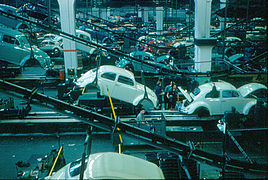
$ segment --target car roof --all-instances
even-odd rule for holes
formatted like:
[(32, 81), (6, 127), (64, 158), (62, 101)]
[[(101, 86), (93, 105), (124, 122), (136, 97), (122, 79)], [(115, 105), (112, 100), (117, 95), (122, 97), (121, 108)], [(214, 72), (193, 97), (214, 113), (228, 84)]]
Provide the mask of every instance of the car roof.
[(102, 65), (104, 66), (100, 66), (99, 71), (100, 72), (114, 72), (118, 74), (124, 75), (125, 76), (134, 78), (134, 77), (133, 73), (125, 69), (117, 67), (118, 66), (108, 65)]
[(218, 91), (219, 90), (237, 90), (233, 85), (227, 82), (221, 81), (219, 82), (212, 82), (206, 83), (202, 85), (201, 84), (199, 88), (202, 89), (212, 89), (213, 85), (215, 85)]
[(163, 179), (164, 177), (162, 172), (160, 168), (153, 163), (150, 162), (143, 159), (128, 155), (111, 152), (107, 152), (105, 153), (97, 153), (90, 156), (90, 163), (88, 163), (84, 174), (84, 178), (87, 179), (93, 178), (94, 179), (115, 179), (113, 178), (120, 179), (141, 179), (139, 178), (146, 179)]
[(0, 27), (0, 32), (4, 32), (2, 33), (12, 36), (22, 35), (24, 34), (16, 30), (9, 28), (1, 26)]

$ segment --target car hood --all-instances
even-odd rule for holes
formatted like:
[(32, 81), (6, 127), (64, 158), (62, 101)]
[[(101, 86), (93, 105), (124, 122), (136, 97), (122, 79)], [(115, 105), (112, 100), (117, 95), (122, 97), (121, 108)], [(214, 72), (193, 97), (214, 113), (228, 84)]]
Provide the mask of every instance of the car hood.
[(268, 88), (264, 85), (259, 83), (251, 83), (244, 85), (239, 88), (238, 89), (238, 90), (241, 94), (244, 98), (245, 97), (250, 94), (260, 89), (266, 89)]
[(125, 58), (124, 58), (120, 59), (120, 60), (116, 62), (116, 66), (119, 67), (123, 68), (131, 62)]
[(76, 81), (76, 85), (78, 85), (80, 87), (84, 87), (89, 84), (94, 82), (94, 81), (96, 78), (96, 70), (98, 69), (94, 68), (96, 69), (93, 69), (89, 71), (84, 74)]
[(185, 97), (189, 102), (192, 102), (193, 100), (189, 93), (184, 90), (179, 86), (178, 87), (178, 88)]
[(244, 55), (242, 54), (235, 54), (233, 55), (228, 58), (231, 63), (238, 63), (239, 61), (238, 62), (239, 59), (244, 57)]

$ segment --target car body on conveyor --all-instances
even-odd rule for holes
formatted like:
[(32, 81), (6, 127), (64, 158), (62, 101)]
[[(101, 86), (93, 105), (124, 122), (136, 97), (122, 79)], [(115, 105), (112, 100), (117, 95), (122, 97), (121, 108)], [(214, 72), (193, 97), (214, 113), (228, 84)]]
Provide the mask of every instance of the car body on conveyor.
[(222, 115), (226, 112), (230, 112), (234, 109), (240, 114), (247, 115), (254, 112), (254, 108), (257, 102), (257, 98), (249, 97), (249, 94), (253, 93), (257, 91), (267, 91), (267, 87), (261, 84), (257, 83), (250, 83), (243, 86), (237, 89), (231, 84), (223, 81), (217, 82), (211, 82), (203, 84), (196, 88), (195, 88), (193, 92), (189, 93), (184, 90), (180, 87), (179, 88), (186, 98), (183, 102), (181, 109), (180, 109), (182, 113), (189, 114), (196, 114), (200, 116), (217, 115)]
[[(125, 69), (110, 65), (104, 65), (99, 67), (97, 72), (97, 68), (90, 70), (84, 74), (76, 81), (76, 85), (80, 88), (84, 88), (82, 95), (83, 96), (78, 98), (86, 98), (86, 96), (91, 96), (89, 95), (93, 93), (88, 89), (92, 89), (92, 85), (98, 88), (101, 96), (109, 97), (107, 89), (108, 88), (111, 98), (130, 104), (134, 106), (144, 106), (149, 109), (155, 108), (157, 105), (157, 98), (153, 90), (141, 84), (136, 81), (133, 73)], [(146, 93), (148, 97), (146, 99)]]
[[(105, 152), (103, 153), (99, 153), (91, 154), (85, 161), (85, 169), (83, 179), (165, 179), (162, 170), (155, 164), (140, 158), (133, 156), (111, 152)], [(81, 170), (81, 159), (76, 161), (75, 161), (68, 164), (51, 176), (46, 177), (45, 179), (79, 179)]]

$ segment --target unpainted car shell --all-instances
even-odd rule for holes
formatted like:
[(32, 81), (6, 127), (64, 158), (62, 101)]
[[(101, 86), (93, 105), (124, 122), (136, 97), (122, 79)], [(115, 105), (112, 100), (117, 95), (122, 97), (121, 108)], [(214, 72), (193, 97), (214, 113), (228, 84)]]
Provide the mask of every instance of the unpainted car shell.
[[(98, 153), (92, 154), (86, 159), (85, 164), (84, 179), (165, 179), (162, 171), (159, 167), (152, 163), (143, 159), (138, 158), (133, 156), (111, 152), (105, 152), (103, 153)], [(76, 161), (68, 164), (51, 176), (46, 177), (45, 179), (79, 179), (80, 174), (79, 167), (81, 167), (81, 159)]]
[[(237, 112), (241, 114), (248, 115), (250, 109), (256, 105), (257, 101), (255, 98), (245, 98), (248, 94), (260, 89), (267, 89), (267, 87), (261, 84), (257, 83), (251, 83), (243, 86), (237, 89), (231, 84), (223, 81), (219, 82), (212, 82), (201, 85), (197, 88), (201, 91), (196, 95), (193, 93), (188, 93), (179, 87), (180, 91), (183, 93), (186, 98), (183, 102), (181, 109), (180, 109), (182, 113), (191, 114), (195, 114), (198, 109), (204, 109), (208, 111), (210, 115), (223, 115), (225, 112), (230, 111), (235, 108)], [(214, 85), (219, 93), (219, 97), (215, 98), (205, 97), (208, 93), (212, 92)], [(235, 92), (236, 97), (223, 97), (223, 91), (228, 91)]]

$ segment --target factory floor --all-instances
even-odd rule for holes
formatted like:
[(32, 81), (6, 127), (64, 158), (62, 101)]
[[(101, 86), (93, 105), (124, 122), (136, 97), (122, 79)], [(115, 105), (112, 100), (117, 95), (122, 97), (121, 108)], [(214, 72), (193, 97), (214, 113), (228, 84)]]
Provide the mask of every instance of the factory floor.
[[(17, 172), (21, 170), (15, 166), (17, 162), (20, 161), (31, 163), (29, 168), (35, 168), (39, 158), (43, 158), (46, 154), (50, 153), (53, 149), (59, 149), (59, 145), (63, 145), (64, 155), (67, 164), (68, 163), (81, 158), (84, 150), (84, 142), (86, 137), (85, 133), (76, 133), (72, 134), (71, 132), (64, 134), (26, 134), (8, 134), (4, 133), (0, 134), (0, 172), (1, 170), (0, 179), (17, 179)], [(264, 140), (260, 136), (252, 138), (252, 135), (248, 135), (247, 138), (238, 139), (242, 144), (249, 156), (258, 163), (267, 163), (267, 145)], [(114, 147), (110, 135), (106, 133), (94, 133), (91, 149), (91, 153), (104, 152), (118, 152), (118, 149)], [(216, 179), (220, 178), (221, 169), (200, 163), (198, 165), (198, 178), (205, 179)], [(222, 142), (218, 141), (216, 142), (208, 142), (196, 143), (197, 148), (218, 154), (222, 154)], [(146, 159), (146, 153), (158, 151), (158, 150), (151, 149), (140, 147), (133, 147), (132, 148), (123, 150), (123, 153), (130, 154), (141, 158)], [(23, 105), (27, 101), (22, 99), (22, 96), (17, 96), (11, 92), (0, 90), (0, 97), (13, 97), (17, 105)], [(229, 143), (227, 147), (229, 154), (234, 158), (245, 159), (233, 144)], [(38, 90), (41, 92), (45, 92), (45, 94), (53, 97), (57, 97), (56, 87), (45, 87)], [(268, 178), (267, 174), (244, 174), (240, 176), (251, 179)], [(37, 103), (32, 105), (32, 112), (51, 111), (51, 109), (41, 106)], [(25, 69), (30, 73), (32, 69)], [(173, 178), (182, 178), (182, 176), (177, 176)], [(0, 129), (2, 127), (0, 123)]]

